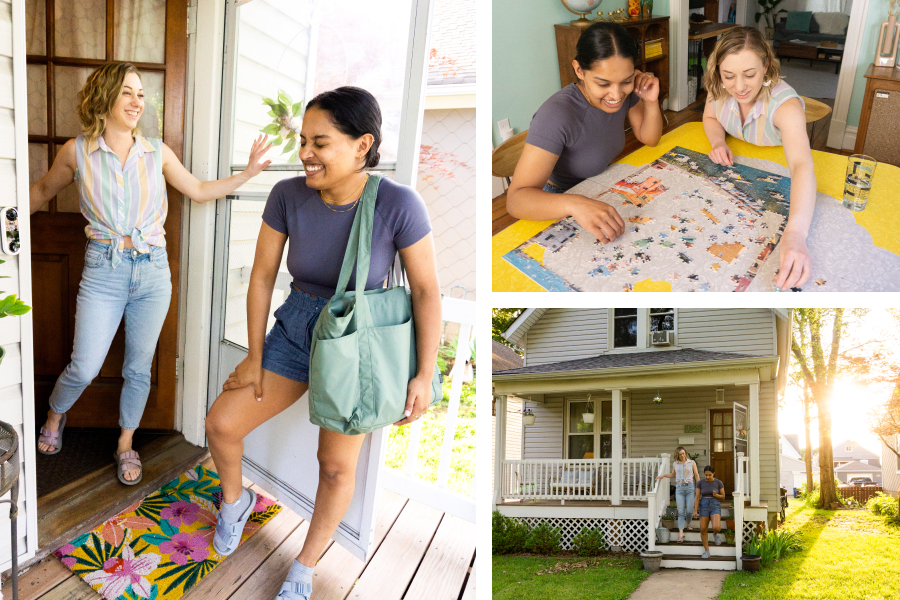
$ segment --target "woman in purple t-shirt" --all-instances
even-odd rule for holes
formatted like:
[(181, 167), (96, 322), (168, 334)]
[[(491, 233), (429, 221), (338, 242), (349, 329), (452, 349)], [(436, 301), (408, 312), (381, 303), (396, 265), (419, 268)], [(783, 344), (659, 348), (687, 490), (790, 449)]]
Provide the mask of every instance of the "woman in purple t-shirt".
[(586, 28), (578, 40), (573, 65), (578, 81), (562, 89), (545, 102), (534, 116), (507, 195), (507, 210), (512, 217), (533, 220), (549, 220), (573, 216), (578, 223), (606, 244), (624, 233), (624, 221), (613, 206), (581, 195), (561, 193), (581, 181), (604, 171), (625, 146), (624, 123), (626, 114), (638, 141), (654, 147), (662, 135), (662, 115), (659, 105), (659, 81), (653, 74), (639, 71), (634, 67), (639, 58), (639, 49), (626, 30), (616, 23), (600, 22)]
[[(373, 95), (357, 87), (341, 87), (316, 96), (307, 106), (300, 131), (299, 155), (306, 175), (281, 182), (272, 189), (264, 212), (248, 289), (247, 312), (249, 352), (226, 381), (206, 420), (210, 451), (222, 483), (223, 500), (215, 532), (214, 549), (222, 556), (235, 551), (245, 524), (256, 504), (254, 491), (242, 488), (241, 462), (244, 437), (261, 424), (288, 408), (308, 390), (310, 337), (316, 319), (336, 286), (354, 215), (368, 178), (367, 169), (378, 166), (381, 135), (381, 112)], [(400, 252), (411, 290), (419, 372), (409, 383), (405, 418), (395, 425), (403, 425), (420, 418), (430, 405), (432, 372), (440, 338), (441, 304), (432, 237), (425, 204), (413, 189), (383, 179), (378, 188), (372, 239), (372, 256), (366, 290), (382, 286), (395, 253)], [(284, 600), (308, 600), (312, 592), (312, 570), (351, 503), (354, 491), (356, 464), (365, 435), (347, 435), (320, 428), (318, 440), (319, 482), (314, 511), (302, 550), (296, 558), (277, 598)], [(275, 282), (287, 238), (291, 238), (287, 265), (294, 279), (291, 293), (275, 314), (276, 323), (267, 336), (265, 331)]]
[(701, 526), (701, 538), (704, 548), (701, 558), (706, 559), (710, 557), (708, 538), (708, 527), (711, 520), (714, 530), (714, 541), (717, 546), (721, 545), (723, 538), (720, 532), (721, 526), (721, 508), (720, 501), (725, 499), (724, 483), (715, 477), (715, 472), (713, 466), (707, 465), (704, 469), (704, 479), (697, 482), (696, 487), (694, 518), (699, 518)]

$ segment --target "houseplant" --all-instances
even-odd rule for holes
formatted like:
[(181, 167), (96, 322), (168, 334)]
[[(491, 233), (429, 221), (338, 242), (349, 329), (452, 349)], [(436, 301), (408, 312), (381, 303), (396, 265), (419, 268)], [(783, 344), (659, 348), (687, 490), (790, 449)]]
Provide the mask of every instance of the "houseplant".
[(588, 402), (585, 410), (582, 414), (583, 419), (585, 423), (593, 423), (594, 421), (593, 404), (590, 402)]
[(785, 9), (776, 10), (783, 0), (756, 0), (761, 8), (755, 15), (755, 20), (758, 24), (761, 17), (765, 15), (768, 25), (765, 29), (766, 39), (770, 40), (773, 39), (775, 26), (774, 21), (776, 16), (781, 13), (788, 13)]
[(747, 545), (744, 553), (741, 557), (742, 565), (744, 571), (748, 571), (755, 572), (759, 570), (761, 557), (760, 550), (761, 541), (756, 530), (754, 528), (751, 539)]
[(533, 425), (535, 420), (535, 416), (533, 413), (532, 409), (527, 408), (521, 411), (523, 417), (523, 424), (527, 426)]

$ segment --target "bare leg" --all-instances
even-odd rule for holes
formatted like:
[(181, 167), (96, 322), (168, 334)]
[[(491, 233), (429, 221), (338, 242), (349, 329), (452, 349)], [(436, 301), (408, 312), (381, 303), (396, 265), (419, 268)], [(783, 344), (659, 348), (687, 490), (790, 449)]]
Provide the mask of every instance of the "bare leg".
[(315, 508), (303, 548), (295, 560), (308, 567), (314, 567), (326, 545), (334, 533), (351, 503), (355, 487), (355, 473), (360, 449), (365, 438), (364, 435), (348, 435), (321, 429), (319, 436), (318, 460), (320, 466)]
[[(132, 446), (134, 430), (122, 428), (117, 447), (116, 453), (119, 454), (132, 450)], [(125, 472), (124, 476), (126, 480), (130, 481), (136, 479), (141, 472), (140, 469), (133, 469)]]
[(241, 461), (244, 445), (243, 440), (252, 430), (289, 407), (306, 392), (307, 384), (294, 381), (264, 369), (262, 378), (263, 400), (257, 401), (251, 387), (227, 391), (219, 395), (207, 416), (206, 429), (211, 454), (221, 481), (224, 503), (236, 502), (243, 490)]
[(720, 533), (721, 527), (721, 515), (715, 514), (711, 516), (711, 518), (714, 532), (717, 534)]
[(701, 516), (700, 518), (701, 536), (701, 540), (706, 551), (709, 551), (708, 538), (708, 529), (709, 517), (705, 517)]

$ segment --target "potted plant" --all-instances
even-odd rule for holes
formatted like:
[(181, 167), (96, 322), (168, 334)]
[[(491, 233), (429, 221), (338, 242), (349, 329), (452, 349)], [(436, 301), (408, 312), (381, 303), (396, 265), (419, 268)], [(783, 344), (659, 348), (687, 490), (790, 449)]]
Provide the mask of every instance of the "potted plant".
[(743, 571), (755, 572), (759, 570), (761, 557), (760, 550), (761, 541), (756, 530), (754, 530), (751, 539), (746, 546), (744, 553), (741, 557)]
[(775, 23), (774, 22), (775, 17), (781, 13), (787, 13), (786, 9), (775, 10), (783, 0), (756, 0), (762, 9), (756, 13), (755, 18), (756, 23), (759, 23), (761, 17), (765, 16), (768, 25), (765, 29), (765, 35), (767, 40), (772, 40), (774, 36)]
[(735, 541), (735, 533), (733, 529), (730, 528), (723, 531), (724, 534), (726, 539), (726, 544), (733, 544)]
[(532, 409), (527, 408), (521, 411), (523, 417), (523, 424), (527, 426), (533, 425), (535, 420), (535, 416)]
[(651, 572), (659, 572), (663, 552), (659, 551), (645, 551), (640, 553), (643, 563), (644, 569)]
[(586, 423), (593, 423), (594, 421), (593, 404), (590, 402), (588, 402), (584, 411), (582, 414), (583, 420)]

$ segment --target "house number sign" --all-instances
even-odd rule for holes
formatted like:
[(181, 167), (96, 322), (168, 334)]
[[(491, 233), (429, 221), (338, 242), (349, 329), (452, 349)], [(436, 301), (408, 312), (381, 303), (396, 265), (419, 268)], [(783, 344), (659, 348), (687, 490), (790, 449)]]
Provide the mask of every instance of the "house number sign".
[(703, 433), (703, 424), (694, 424), (692, 425), (684, 425), (684, 433)]

